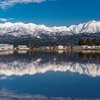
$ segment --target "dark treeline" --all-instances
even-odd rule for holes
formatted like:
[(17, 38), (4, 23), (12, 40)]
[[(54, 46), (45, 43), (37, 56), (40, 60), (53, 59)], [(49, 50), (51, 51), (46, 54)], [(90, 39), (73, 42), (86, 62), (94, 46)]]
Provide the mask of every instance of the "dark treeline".
[(79, 39), (78, 45), (79, 44), (80, 45), (86, 45), (91, 46), (96, 45), (100, 45), (100, 39), (96, 40), (98, 39), (92, 39), (88, 38), (85, 42), (83, 39)]

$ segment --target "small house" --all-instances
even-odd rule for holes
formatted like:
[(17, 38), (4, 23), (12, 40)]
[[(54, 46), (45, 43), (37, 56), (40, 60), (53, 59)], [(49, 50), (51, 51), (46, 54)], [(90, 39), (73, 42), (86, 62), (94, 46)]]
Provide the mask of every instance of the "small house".
[(88, 48), (88, 45), (82, 45), (83, 50), (84, 49)]
[(87, 46), (88, 50), (89, 49), (93, 48), (91, 46)]
[(73, 49), (82, 49), (84, 47), (80, 46), (73, 46)]
[(57, 49), (63, 49), (65, 48), (61, 45), (59, 45), (58, 44)]
[(28, 49), (30, 48), (25, 45), (18, 45), (18, 49), (21, 50), (30, 50)]
[(48, 46), (46, 46), (45, 49), (50, 49), (50, 47)]

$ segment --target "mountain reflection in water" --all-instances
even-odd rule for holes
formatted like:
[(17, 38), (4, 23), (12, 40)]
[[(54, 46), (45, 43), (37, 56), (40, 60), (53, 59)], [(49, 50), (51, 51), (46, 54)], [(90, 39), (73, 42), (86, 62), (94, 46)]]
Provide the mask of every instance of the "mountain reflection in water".
[(3, 75), (8, 76), (15, 75), (19, 75), (21, 76), (27, 74), (32, 75), (38, 73), (44, 73), (48, 71), (57, 71), (66, 72), (67, 70), (73, 73), (77, 72), (81, 74), (85, 74), (93, 77), (100, 76), (100, 52), (98, 51), (86, 51), (78, 52), (68, 51), (64, 51), (61, 53), (58, 52), (60, 51), (54, 52), (49, 52), (51, 51), (45, 52), (44, 51), (38, 52), (29, 52), (27, 51), (9, 52), (8, 51), (4, 53), (1, 53), (0, 58), (0, 74)]

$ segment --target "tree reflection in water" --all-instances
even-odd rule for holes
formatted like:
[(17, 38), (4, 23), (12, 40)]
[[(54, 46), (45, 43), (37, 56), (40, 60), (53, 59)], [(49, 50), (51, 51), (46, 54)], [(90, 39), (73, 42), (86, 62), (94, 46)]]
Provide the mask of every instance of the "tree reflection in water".
[(93, 59), (91, 58), (95, 59), (100, 58), (100, 54), (98, 53), (85, 53), (79, 52), (81, 53), (78, 53), (80, 59), (84, 58), (85, 56), (86, 58), (87, 59)]

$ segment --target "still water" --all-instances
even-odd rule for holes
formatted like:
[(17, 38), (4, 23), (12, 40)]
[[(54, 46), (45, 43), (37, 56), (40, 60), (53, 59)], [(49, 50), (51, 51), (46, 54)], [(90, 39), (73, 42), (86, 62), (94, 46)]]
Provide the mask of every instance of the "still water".
[(20, 51), (16, 52), (10, 51), (6, 51), (8, 52), (0, 52), (0, 100), (99, 100), (100, 98), (100, 51), (82, 51), (78, 52), (72, 51), (65, 51), (49, 52), (51, 51), (46, 52), (42, 51), (36, 52)]

